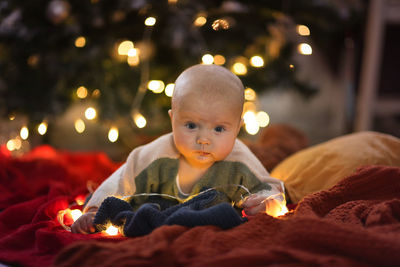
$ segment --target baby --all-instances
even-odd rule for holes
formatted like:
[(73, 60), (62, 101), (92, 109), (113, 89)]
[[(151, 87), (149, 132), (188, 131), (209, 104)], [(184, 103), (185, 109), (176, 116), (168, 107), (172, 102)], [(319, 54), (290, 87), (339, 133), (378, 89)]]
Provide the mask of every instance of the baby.
[(187, 69), (177, 78), (169, 112), (172, 126), (172, 133), (167, 134), (146, 145), (135, 148), (130, 154), (126, 162), (107, 179), (100, 186), (94, 193), (84, 209), (84, 213), (71, 227), (73, 233), (90, 233), (94, 232), (93, 220), (97, 210), (105, 198), (109, 196), (129, 196), (141, 193), (154, 193), (167, 194), (183, 200), (200, 192), (206, 188), (210, 188), (227, 185), (225, 193), (236, 203), (241, 202), (238, 198), (238, 193), (241, 189), (238, 185), (248, 188), (252, 194), (241, 205), (247, 215), (254, 215), (260, 212), (265, 212), (273, 216), (278, 214), (285, 202), (283, 185), (281, 181), (271, 177), (261, 163), (237, 137), (242, 123), (242, 116), (244, 100), (244, 88), (240, 79), (224, 67), (213, 65), (196, 65)]

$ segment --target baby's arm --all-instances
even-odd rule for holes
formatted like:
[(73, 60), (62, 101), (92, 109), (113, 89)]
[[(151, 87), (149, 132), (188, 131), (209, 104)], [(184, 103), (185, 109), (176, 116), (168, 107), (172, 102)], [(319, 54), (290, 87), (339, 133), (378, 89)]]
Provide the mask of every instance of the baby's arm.
[(266, 213), (271, 216), (276, 217), (282, 215), (282, 211), (286, 208), (286, 202), (283, 193), (279, 193), (271, 195), (265, 191), (261, 191), (251, 195), (243, 202), (242, 206), (246, 215), (255, 215), (258, 213)]
[(97, 207), (90, 207), (87, 211), (74, 222), (71, 227), (71, 232), (74, 233), (80, 233), (85, 234), (94, 233), (95, 229), (93, 223), (94, 218), (98, 209)]

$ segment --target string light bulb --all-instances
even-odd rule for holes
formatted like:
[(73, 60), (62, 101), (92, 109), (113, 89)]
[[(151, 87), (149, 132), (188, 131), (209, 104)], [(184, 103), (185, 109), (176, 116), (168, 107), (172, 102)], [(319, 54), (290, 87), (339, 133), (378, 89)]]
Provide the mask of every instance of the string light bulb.
[(163, 81), (159, 80), (152, 80), (148, 82), (148, 89), (155, 93), (162, 93), (165, 87), (165, 85)]
[(261, 56), (255, 55), (257, 56), (254, 56), (250, 58), (250, 62), (251, 66), (258, 68), (263, 67), (264, 65), (264, 60)]
[(97, 113), (96, 109), (92, 107), (88, 107), (85, 111), (85, 115), (86, 119), (91, 120), (95, 119), (97, 115)]
[(244, 64), (240, 62), (237, 62), (233, 64), (232, 69), (233, 72), (238, 75), (243, 75), (247, 74), (247, 68), (245, 64), (244, 66)]
[(146, 26), (154, 26), (156, 23), (156, 18), (154, 17), (150, 17), (146, 18), (146, 19), (144, 23)]
[(44, 135), (47, 131), (47, 122), (43, 121), (44, 122), (40, 123), (37, 129), (39, 134), (42, 135)]
[(205, 16), (201, 15), (200, 15), (195, 19), (194, 24), (196, 27), (200, 27), (204, 25), (205, 23), (206, 25), (207, 20)]
[(85, 88), (87, 87), (81, 86), (78, 88), (77, 87), (76, 94), (78, 98), (82, 99), (86, 98), (88, 94), (88, 90)]
[(144, 116), (138, 112), (134, 114), (133, 118), (135, 123), (138, 128), (144, 128), (146, 126), (147, 122)]
[(80, 217), (82, 216), (82, 211), (78, 209), (74, 209), (70, 211), (70, 214), (74, 222)]
[(86, 38), (82, 36), (81, 36), (77, 38), (76, 38), (75, 42), (75, 46), (81, 48), (85, 46), (86, 44)]
[(270, 118), (268, 114), (264, 111), (259, 111), (256, 115), (256, 119), (260, 127), (264, 127), (268, 126), (269, 122), (270, 122)]
[(246, 88), (244, 92), (245, 98), (245, 100), (250, 101), (254, 101), (256, 98), (256, 92), (251, 88)]
[(108, 133), (108, 138), (110, 142), (115, 142), (117, 141), (119, 136), (119, 132), (117, 127), (113, 126), (114, 127), (111, 127)]
[(209, 54), (206, 54), (202, 56), (202, 63), (206, 65), (210, 65), (213, 64), (214, 60), (214, 57), (213, 56)]
[(118, 235), (119, 232), (118, 228), (114, 227), (116, 226), (111, 225), (105, 230), (105, 234), (106, 233), (111, 236), (115, 236)]
[(29, 131), (27, 127), (25, 126), (23, 126), (20, 131), (20, 137), (24, 140), (26, 140), (29, 136)]
[(312, 53), (312, 48), (309, 44), (305, 43), (302, 43), (298, 45), (298, 50), (300, 54), (307, 55), (311, 55)]
[(165, 88), (165, 93), (168, 97), (172, 97), (175, 86), (175, 84), (173, 83), (169, 83), (171, 84), (167, 84)]
[(85, 130), (85, 124), (83, 120), (79, 119), (77, 119), (74, 124), (75, 128), (75, 130), (79, 133), (83, 133)]
[(245, 125), (245, 128), (246, 132), (252, 135), (254, 135), (258, 133), (259, 129), (259, 125), (257, 121), (255, 113), (252, 111), (247, 111), (244, 115), (243, 117)]
[(118, 47), (118, 54), (121, 55), (128, 55), (128, 52), (135, 47), (134, 46), (134, 45), (132, 41), (126, 40), (122, 42), (121, 42)]
[(308, 27), (305, 25), (297, 25), (296, 29), (299, 35), (304, 36), (308, 36), (310, 35), (310, 31)]
[(217, 65), (221, 65), (225, 64), (226, 60), (224, 56), (220, 55), (215, 55), (214, 58), (214, 63)]

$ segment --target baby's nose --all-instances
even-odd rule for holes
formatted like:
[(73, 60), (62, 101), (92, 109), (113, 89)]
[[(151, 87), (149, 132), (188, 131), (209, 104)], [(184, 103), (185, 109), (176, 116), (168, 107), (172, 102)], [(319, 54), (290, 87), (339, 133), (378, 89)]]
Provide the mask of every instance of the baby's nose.
[(203, 137), (199, 137), (197, 140), (197, 144), (205, 145), (209, 145), (210, 144), (210, 140), (206, 137), (202, 136)]

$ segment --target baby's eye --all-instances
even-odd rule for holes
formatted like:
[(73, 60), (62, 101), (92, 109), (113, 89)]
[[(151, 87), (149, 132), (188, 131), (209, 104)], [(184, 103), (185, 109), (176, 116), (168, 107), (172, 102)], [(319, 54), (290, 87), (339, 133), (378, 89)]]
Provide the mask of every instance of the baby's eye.
[(217, 132), (222, 132), (226, 129), (222, 126), (217, 126), (217, 128), (216, 126), (214, 130)]
[(196, 124), (192, 122), (189, 122), (184, 125), (189, 129), (195, 129), (196, 128)]

